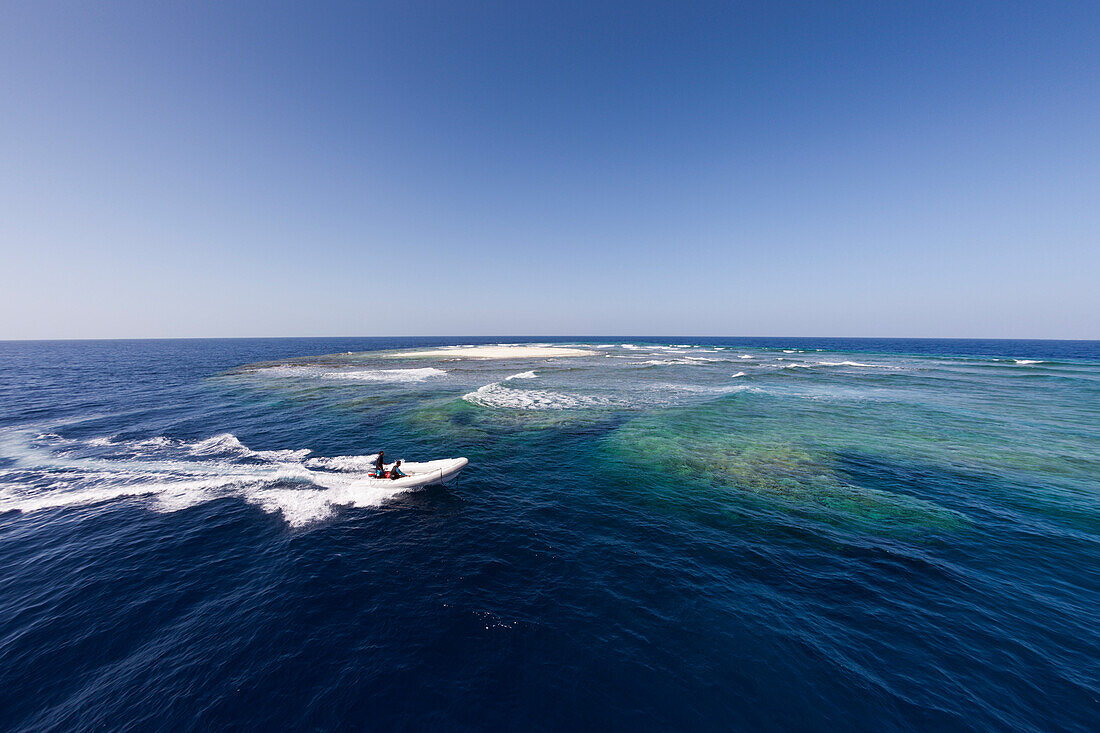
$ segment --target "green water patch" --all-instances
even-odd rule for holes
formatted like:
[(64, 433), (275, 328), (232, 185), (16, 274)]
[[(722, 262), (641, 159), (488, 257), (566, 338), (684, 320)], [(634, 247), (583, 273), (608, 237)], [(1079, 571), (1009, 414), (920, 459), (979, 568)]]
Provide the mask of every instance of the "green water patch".
[(433, 436), (439, 439), (460, 444), (472, 444), (479, 445), (489, 443), (494, 434), (477, 423), (475, 409), (460, 398), (451, 395), (427, 400), (396, 415), (394, 419), (408, 430), (426, 436)]
[(473, 443), (489, 443), (502, 436), (552, 432), (573, 433), (580, 431), (600, 433), (608, 431), (623, 421), (615, 411), (603, 409), (533, 410), (491, 408), (471, 403), (460, 396), (447, 395), (421, 401), (394, 418), (417, 433)]
[[(929, 499), (853, 482), (842, 466), (842, 453), (821, 438), (825, 426), (814, 422), (820, 411), (814, 406), (800, 410), (784, 409), (778, 400), (758, 401), (738, 397), (695, 407), (663, 411), (632, 420), (602, 439), (599, 448), (606, 465), (621, 472), (619, 484), (644, 490), (644, 499), (691, 511), (695, 507), (707, 512), (783, 514), (840, 529), (882, 535), (911, 537), (930, 532), (953, 532), (968, 525), (964, 515)], [(874, 435), (864, 435), (865, 441), (873, 441)]]

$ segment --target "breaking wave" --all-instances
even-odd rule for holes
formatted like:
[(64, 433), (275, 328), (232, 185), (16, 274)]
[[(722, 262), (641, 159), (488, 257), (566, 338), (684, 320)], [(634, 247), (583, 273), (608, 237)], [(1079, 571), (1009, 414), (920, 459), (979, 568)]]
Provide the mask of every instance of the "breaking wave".
[(782, 365), (781, 368), (787, 369), (802, 368), (812, 368), (824, 366), (828, 367), (841, 366), (868, 368), (899, 369), (898, 367), (880, 364), (871, 364), (852, 361), (842, 361), (838, 362), (830, 361), (819, 361), (817, 362), (793, 362)]
[(886, 365), (861, 363), (853, 361), (830, 362), (826, 361), (817, 362), (818, 365), (825, 366), (847, 366), (873, 368), (897, 368)]
[(556, 410), (608, 406), (616, 404), (613, 400), (594, 396), (574, 395), (543, 390), (514, 389), (497, 382), (482, 387), (463, 396), (463, 400), (482, 407), (527, 410)]
[(400, 369), (337, 369), (308, 366), (278, 366), (258, 370), (265, 374), (279, 377), (372, 382), (404, 383), (419, 382), (432, 378), (446, 375), (447, 371), (432, 367)]

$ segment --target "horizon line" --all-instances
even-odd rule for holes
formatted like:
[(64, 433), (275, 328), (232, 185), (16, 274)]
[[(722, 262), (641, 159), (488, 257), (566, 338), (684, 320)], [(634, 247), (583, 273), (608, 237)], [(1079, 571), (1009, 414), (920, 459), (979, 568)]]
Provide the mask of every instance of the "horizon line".
[(694, 339), (785, 339), (939, 341), (1039, 341), (1062, 342), (1100, 342), (1100, 338), (1008, 337), (936, 336), (854, 336), (734, 335), (602, 334), (489, 334), (485, 335), (466, 334), (462, 335), (403, 335), (273, 336), (222, 336), (64, 337), (26, 338), (0, 338), (0, 343), (96, 342), (147, 341), (227, 341), (234, 340), (373, 339), (437, 339), (441, 340), (470, 339), (602, 339), (612, 340), (635, 339), (685, 340)]

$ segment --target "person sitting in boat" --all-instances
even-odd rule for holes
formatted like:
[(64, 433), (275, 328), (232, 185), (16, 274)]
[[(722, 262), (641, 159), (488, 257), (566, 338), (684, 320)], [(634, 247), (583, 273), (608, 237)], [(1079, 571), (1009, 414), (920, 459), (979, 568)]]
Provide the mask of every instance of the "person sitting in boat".
[(401, 478), (407, 475), (400, 469), (401, 461), (397, 460), (393, 466), (390, 471), (390, 479), (396, 479)]
[(380, 450), (374, 463), (375, 471), (375, 477), (380, 478), (384, 476), (385, 469), (384, 468), (384, 451)]

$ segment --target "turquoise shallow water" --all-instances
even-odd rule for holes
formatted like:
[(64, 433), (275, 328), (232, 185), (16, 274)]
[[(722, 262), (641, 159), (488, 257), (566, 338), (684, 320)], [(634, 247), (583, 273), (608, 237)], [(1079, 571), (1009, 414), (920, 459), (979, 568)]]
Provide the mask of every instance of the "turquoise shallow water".
[[(1014, 342), (720, 339), (572, 340), (489, 358), (460, 340), (305, 340), (0, 344), (0, 563), (1, 724), (16, 730), (126, 723), (146, 727), (194, 725), (507, 728), (624, 727), (943, 729), (1094, 730), (1100, 722), (1100, 634), (1100, 347), (1094, 342)], [(472, 461), (457, 486), (405, 493), (355, 488), (376, 449), (409, 461), (464, 455)], [(155, 714), (144, 707), (160, 696), (175, 701)]]

